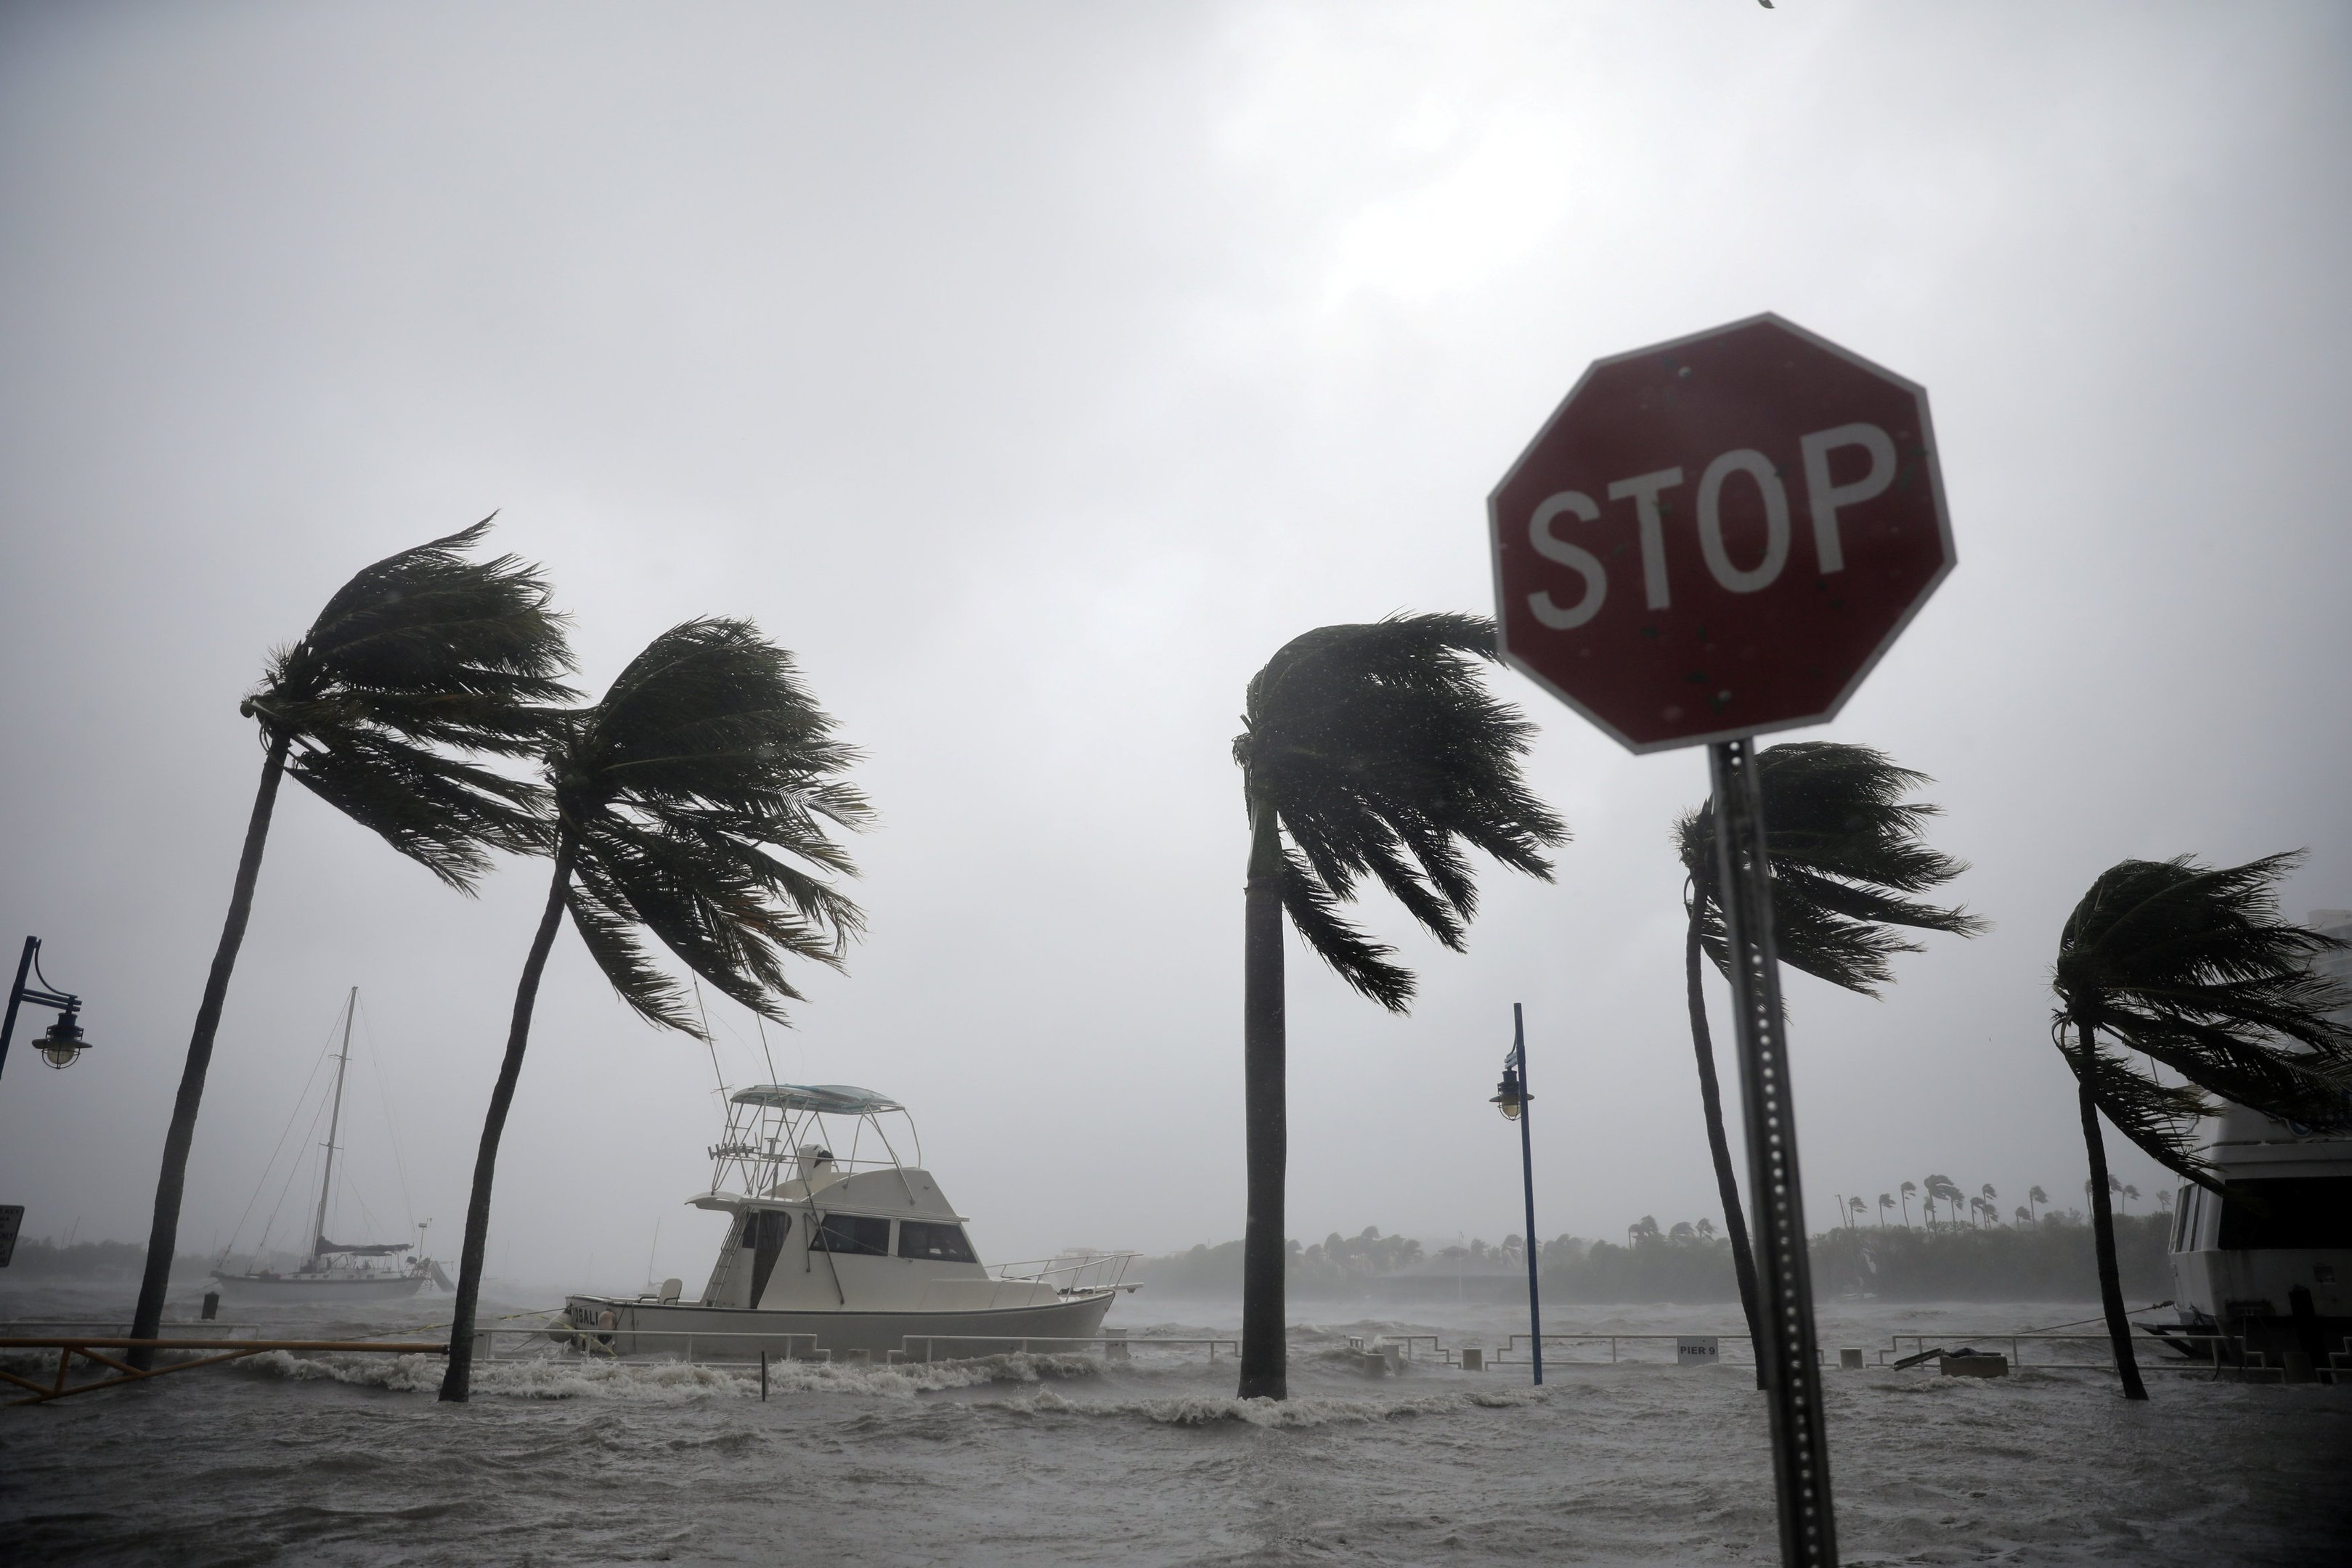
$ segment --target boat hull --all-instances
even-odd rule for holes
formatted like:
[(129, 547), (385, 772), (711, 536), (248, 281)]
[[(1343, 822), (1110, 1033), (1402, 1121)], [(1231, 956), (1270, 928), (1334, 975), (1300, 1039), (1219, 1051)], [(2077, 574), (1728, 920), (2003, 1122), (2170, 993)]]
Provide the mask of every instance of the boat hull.
[(258, 1303), (367, 1302), (401, 1300), (415, 1296), (426, 1281), (424, 1275), (385, 1275), (380, 1278), (307, 1278), (298, 1275), (258, 1276), (215, 1274), (214, 1278), (229, 1299)]
[[(582, 1295), (567, 1298), (566, 1316), (581, 1338), (616, 1355), (669, 1355), (688, 1360), (756, 1360), (763, 1351), (774, 1361), (826, 1353), (831, 1359), (941, 1360), (1033, 1348), (1040, 1352), (1081, 1348), (1050, 1342), (1095, 1338), (1117, 1291), (1076, 1293), (1055, 1301), (1003, 1308), (955, 1311), (807, 1311), (732, 1308)], [(612, 1314), (612, 1327), (603, 1327), (605, 1313)]]

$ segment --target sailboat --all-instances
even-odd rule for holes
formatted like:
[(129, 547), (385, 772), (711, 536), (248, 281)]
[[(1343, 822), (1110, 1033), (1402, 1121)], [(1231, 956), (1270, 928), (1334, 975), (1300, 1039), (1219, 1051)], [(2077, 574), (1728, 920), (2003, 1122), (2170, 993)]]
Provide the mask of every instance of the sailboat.
[[(290, 1273), (257, 1268), (236, 1274), (215, 1268), (212, 1276), (228, 1297), (248, 1302), (375, 1301), (410, 1298), (430, 1281), (444, 1289), (455, 1289), (437, 1263), (423, 1254), (421, 1235), (418, 1242), (338, 1243), (326, 1235), (357, 991), (352, 988), (343, 1016), (328, 1138), (324, 1148), (319, 1197), (308, 1252), (302, 1264)], [(403, 1254), (416, 1254), (402, 1262)]]

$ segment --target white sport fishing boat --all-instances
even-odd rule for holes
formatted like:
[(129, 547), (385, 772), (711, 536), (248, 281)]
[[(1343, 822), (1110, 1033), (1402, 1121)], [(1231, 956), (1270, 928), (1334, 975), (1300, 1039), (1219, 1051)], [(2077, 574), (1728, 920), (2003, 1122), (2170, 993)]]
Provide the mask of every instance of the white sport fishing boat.
[[(733, 1092), (725, 1138), (709, 1151), (716, 1165), (709, 1188), (688, 1203), (730, 1216), (728, 1232), (700, 1297), (687, 1301), (676, 1279), (645, 1298), (572, 1295), (554, 1337), (619, 1354), (672, 1354), (689, 1359), (783, 1359), (826, 1352), (835, 1358), (941, 1358), (1094, 1337), (1118, 1291), (1133, 1253), (1076, 1252), (1042, 1262), (984, 1267), (936, 1180), (922, 1166), (919, 1141), (905, 1107), (883, 1095), (856, 1086), (766, 1084)], [(903, 1164), (881, 1118), (900, 1117), (916, 1160)]]
[(2352, 1135), (2319, 1133), (2232, 1103), (2212, 1119), (2203, 1153), (2226, 1185), (2226, 1196), (2186, 1184), (2176, 1194), (2169, 1245), (2177, 1322), (2140, 1325), (2196, 1359), (2235, 1361), (2241, 1345), (2279, 1365), (2285, 1352), (2301, 1352), (2318, 1369), (2352, 1337)]
[[(212, 1274), (226, 1296), (245, 1304), (313, 1302), (370, 1302), (411, 1298), (428, 1281), (449, 1290), (455, 1288), (435, 1260), (423, 1255), (421, 1239), (416, 1242), (345, 1244), (330, 1240), (325, 1234), (331, 1197), (344, 1085), (358, 990), (352, 988), (342, 1022), (328, 1137), (323, 1153), (319, 1198), (305, 1261), (289, 1272), (256, 1268), (236, 1273), (215, 1268)], [(404, 1262), (402, 1254), (418, 1254)]]

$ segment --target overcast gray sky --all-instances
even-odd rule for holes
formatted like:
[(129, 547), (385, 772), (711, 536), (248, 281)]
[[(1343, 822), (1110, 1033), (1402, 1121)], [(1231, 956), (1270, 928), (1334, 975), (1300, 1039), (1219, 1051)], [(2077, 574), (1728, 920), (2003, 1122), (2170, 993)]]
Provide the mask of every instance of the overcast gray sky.
[[(1875, 744), (1937, 778), (1937, 841), (1976, 864), (1958, 891), (1998, 928), (1906, 960), (1883, 1002), (1790, 980), (1803, 1164), (1813, 1217), (1928, 1173), (2080, 1197), (2072, 1082), (2047, 1040), (2046, 965), (2072, 903), (2116, 858), (2311, 849), (2289, 907), (2352, 906), (2344, 477), (2352, 16), (2337, 5), (37, 5), (0, 9), (0, 473), (9, 761), (0, 803), (0, 936), (39, 932), (51, 979), (83, 993), (95, 1051), (61, 1075), (17, 1048), (0, 1090), (0, 1198), (28, 1204), (27, 1234), (143, 1238), (163, 1130), (261, 756), (235, 706), (263, 658), (361, 564), (500, 508), (499, 544), (546, 563), (595, 690), (653, 633), (693, 613), (749, 614), (794, 652), (854, 742), (883, 821), (859, 846), (871, 937), (773, 1040), (781, 1076), (873, 1085), (915, 1106), (929, 1161), (993, 1258), (1079, 1244), (1163, 1249), (1240, 1234), (1240, 789), (1228, 753), (1247, 675), (1297, 632), (1402, 608), (1491, 610), (1483, 497), (1591, 359), (1775, 309), (1929, 388), (1962, 564), (1825, 737)], [(1519, 1229), (1516, 1141), (1486, 1103), (1516, 999), (1528, 1007), (1544, 1234), (1715, 1215), (1683, 1011), (1672, 818), (1705, 789), (1699, 752), (1633, 759), (1513, 674), (1496, 677), (1544, 727), (1533, 775), (1575, 831), (1552, 887), (1496, 874), (1464, 957), (1368, 903), (1423, 976), (1413, 1015), (1387, 1018), (1300, 954), (1292, 964), (1292, 1232), (1395, 1228), (1433, 1239)], [(297, 789), (282, 802), (192, 1161), (183, 1244), (227, 1240), (352, 983), (383, 1081), (355, 1080), (353, 1228), (432, 1215), (448, 1253), (544, 865), (510, 864), (467, 902)], [(707, 1270), (715, 1221), (677, 1203), (706, 1184), (717, 1113), (709, 1053), (635, 1022), (568, 937), (557, 946), (501, 1166), (492, 1270), (555, 1284), (635, 1285), (660, 1221), (658, 1274)], [(729, 1083), (765, 1075), (745, 1014), (715, 1017)]]

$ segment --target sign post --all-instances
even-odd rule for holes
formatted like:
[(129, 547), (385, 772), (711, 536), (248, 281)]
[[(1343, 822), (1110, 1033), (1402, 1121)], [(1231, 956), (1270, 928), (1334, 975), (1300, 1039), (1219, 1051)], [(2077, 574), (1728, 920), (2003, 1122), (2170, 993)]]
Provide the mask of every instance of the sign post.
[(1956, 563), (1923, 388), (1769, 314), (1593, 363), (1488, 498), (1501, 648), (1505, 659), (1637, 754), (1704, 743), (1709, 749), (1718, 886), (1729, 952), (1759, 1301), (1758, 1357), (1769, 1396), (1783, 1563), (1834, 1565), (1837, 1556), (1791, 1090), (1773, 936), (1769, 873), (1754, 737), (1832, 718)]

